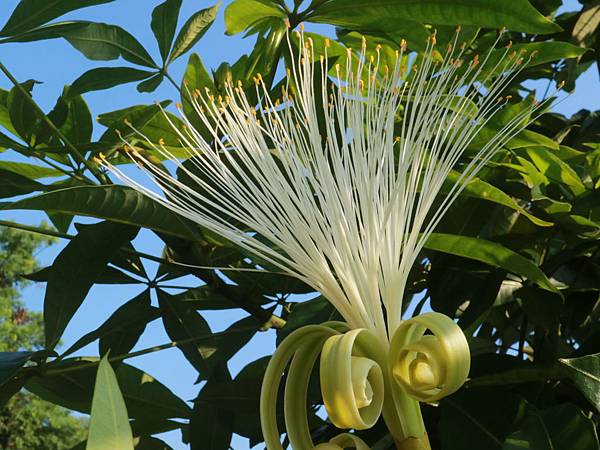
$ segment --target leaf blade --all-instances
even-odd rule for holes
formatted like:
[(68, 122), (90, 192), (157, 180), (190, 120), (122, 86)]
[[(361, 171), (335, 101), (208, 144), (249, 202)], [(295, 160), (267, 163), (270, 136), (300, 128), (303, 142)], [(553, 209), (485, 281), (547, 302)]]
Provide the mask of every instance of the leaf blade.
[(100, 362), (97, 373), (91, 410), (90, 424), (86, 450), (104, 450), (108, 448), (123, 450), (133, 450), (133, 437), (124, 400), (115, 374), (106, 356)]

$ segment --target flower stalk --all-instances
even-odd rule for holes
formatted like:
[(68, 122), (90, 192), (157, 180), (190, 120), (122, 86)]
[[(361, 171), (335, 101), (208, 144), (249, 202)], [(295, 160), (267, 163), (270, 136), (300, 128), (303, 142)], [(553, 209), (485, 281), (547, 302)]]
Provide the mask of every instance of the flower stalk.
[[(355, 433), (343, 433), (326, 443), (313, 443), (307, 417), (308, 383), (319, 358), (321, 395), (330, 420), (337, 428), (356, 431), (371, 428), (382, 416), (399, 449), (430, 449), (418, 402), (435, 402), (460, 388), (468, 376), (470, 361), (468, 345), (462, 330), (448, 317), (433, 311), (404, 321), (401, 316), (403, 296), (410, 272), (427, 239), (465, 186), (502, 146), (525, 127), (541, 104), (528, 104), (475, 150), (469, 147), (511, 98), (500, 96), (526, 63), (526, 55), (514, 52), (510, 47), (483, 55), (472, 54), (455, 40), (442, 49), (437, 48), (435, 35), (430, 36), (425, 53), (417, 58), (409, 54), (403, 41), (392, 68), (383, 64), (379, 46), (372, 57), (367, 57), (366, 40), (358, 54), (348, 49), (341, 63), (330, 65), (330, 44), (317, 56), (311, 39), (300, 32), (288, 38), (290, 54), (296, 54), (280, 98), (273, 98), (259, 73), (255, 79), (258, 107), (249, 101), (240, 82), (229, 81), (222, 98), (208, 92), (192, 92), (194, 110), (212, 136), (208, 142), (184, 116), (185, 129), (174, 127), (188, 156), (184, 163), (161, 144), (147, 143), (177, 168), (177, 177), (131, 147), (130, 156), (162, 192), (138, 183), (105, 158), (102, 163), (123, 181), (203, 227), (221, 235), (266, 262), (312, 286), (331, 302), (345, 321), (304, 326), (289, 335), (277, 348), (264, 375), (260, 409), (263, 434), (268, 450), (282, 449), (275, 408), (282, 376), (287, 373), (284, 395), (284, 413), (287, 436), (293, 450), (369, 448)], [(461, 174), (446, 196), (439, 195), (451, 171), (458, 169)]]

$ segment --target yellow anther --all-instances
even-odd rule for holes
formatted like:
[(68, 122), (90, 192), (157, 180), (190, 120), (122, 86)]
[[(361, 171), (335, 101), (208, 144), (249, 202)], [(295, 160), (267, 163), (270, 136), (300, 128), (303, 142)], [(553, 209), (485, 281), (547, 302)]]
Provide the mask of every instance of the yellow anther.
[(329, 38), (325, 38), (324, 44), (325, 48), (329, 48), (330, 46), (330, 40)]
[(400, 47), (402, 52), (405, 52), (407, 48), (407, 41), (403, 39), (402, 39), (400, 43)]
[(161, 146), (164, 146), (165, 144), (165, 140), (162, 138), (160, 138), (159, 141), (158, 141)]

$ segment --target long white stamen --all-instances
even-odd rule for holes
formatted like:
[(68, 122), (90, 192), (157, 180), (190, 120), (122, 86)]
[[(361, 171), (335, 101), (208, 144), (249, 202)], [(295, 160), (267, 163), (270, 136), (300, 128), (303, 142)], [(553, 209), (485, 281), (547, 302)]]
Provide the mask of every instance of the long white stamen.
[[(148, 143), (194, 183), (189, 186), (157, 167), (137, 153), (131, 157), (164, 192), (162, 196), (136, 182), (106, 160), (104, 164), (123, 181), (198, 224), (225, 237), (287, 273), (302, 280), (321, 292), (353, 327), (362, 327), (372, 330), (384, 341), (401, 322), (402, 297), (410, 271), (430, 234), (463, 188), (506, 142), (523, 129), (532, 114), (540, 105), (527, 107), (463, 164), (461, 177), (437, 207), (433, 207), (450, 172), (458, 166), (473, 139), (506, 102), (495, 100), (524, 66), (521, 55), (510, 55), (508, 49), (497, 62), (489, 64), (491, 54), (465, 62), (466, 49), (457, 49), (456, 38), (443, 55), (435, 51), (435, 37), (430, 38), (424, 57), (405, 74), (406, 54), (404, 47), (398, 52), (394, 69), (380, 67), (379, 49), (372, 59), (365, 57), (366, 47), (358, 54), (348, 53), (345, 65), (334, 67), (338, 77), (329, 78), (328, 52), (316, 62), (311, 39), (298, 32), (298, 61), (291, 66), (282, 101), (273, 101), (259, 74), (256, 79), (259, 104), (255, 109), (239, 86), (227, 82), (225, 99), (214, 99), (209, 93), (194, 95), (192, 102), (199, 119), (212, 135), (212, 142), (207, 142), (185, 117), (186, 130), (180, 130), (172, 123), (190, 159), (184, 164), (164, 146)], [(317, 90), (315, 79), (322, 84)]]

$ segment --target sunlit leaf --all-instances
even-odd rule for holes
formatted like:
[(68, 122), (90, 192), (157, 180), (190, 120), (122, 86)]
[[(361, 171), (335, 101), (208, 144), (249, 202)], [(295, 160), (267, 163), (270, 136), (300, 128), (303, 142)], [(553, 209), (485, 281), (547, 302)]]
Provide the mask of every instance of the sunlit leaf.
[(124, 400), (115, 374), (107, 358), (103, 358), (99, 364), (96, 378), (90, 418), (89, 431), (86, 450), (105, 450), (109, 448), (123, 450), (133, 450), (133, 437)]

